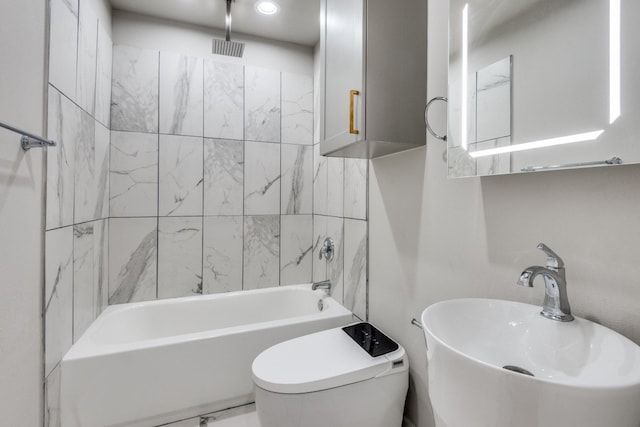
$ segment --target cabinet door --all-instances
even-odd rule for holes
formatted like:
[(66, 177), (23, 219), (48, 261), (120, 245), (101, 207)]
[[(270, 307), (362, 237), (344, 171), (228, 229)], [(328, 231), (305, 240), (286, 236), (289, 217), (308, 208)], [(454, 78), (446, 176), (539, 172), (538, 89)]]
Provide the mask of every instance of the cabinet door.
[[(325, 97), (324, 101), (325, 123), (325, 140), (328, 146), (336, 148), (340, 145), (364, 139), (364, 125), (363, 58), (364, 48), (363, 44), (364, 22), (364, 0), (326, 0), (325, 43)], [(353, 99), (353, 129), (357, 130), (360, 134), (350, 133), (350, 109), (351, 99)], [(353, 90), (358, 91), (360, 95), (350, 95)]]

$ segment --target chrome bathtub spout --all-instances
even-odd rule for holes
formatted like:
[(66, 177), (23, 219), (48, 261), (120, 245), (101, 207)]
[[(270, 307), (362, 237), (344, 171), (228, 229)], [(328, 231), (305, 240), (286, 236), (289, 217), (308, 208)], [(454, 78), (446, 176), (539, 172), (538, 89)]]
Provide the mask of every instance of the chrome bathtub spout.
[(517, 284), (522, 286), (533, 287), (534, 278), (540, 275), (543, 277), (545, 284), (545, 297), (541, 313), (540, 314), (550, 319), (558, 321), (567, 322), (575, 319), (572, 315), (567, 293), (564, 263), (560, 257), (543, 243), (539, 243), (537, 248), (542, 250), (547, 256), (547, 260), (546, 267), (538, 266), (532, 266), (525, 269), (521, 274)]
[(312, 283), (312, 290), (323, 289), (327, 291), (328, 292), (330, 291), (332, 286), (330, 280), (323, 280), (325, 281), (321, 281)]

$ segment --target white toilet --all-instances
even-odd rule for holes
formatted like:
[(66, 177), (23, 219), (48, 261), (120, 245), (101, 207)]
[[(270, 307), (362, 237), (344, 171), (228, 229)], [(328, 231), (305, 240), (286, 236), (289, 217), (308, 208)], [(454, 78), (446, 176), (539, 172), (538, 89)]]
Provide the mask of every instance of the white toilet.
[[(258, 355), (252, 366), (257, 413), (262, 427), (401, 427), (405, 400), (408, 387), (408, 360), (404, 349), (367, 323), (346, 326), (351, 336), (340, 327), (300, 337), (277, 344)], [(382, 351), (390, 351), (384, 355), (372, 356)]]

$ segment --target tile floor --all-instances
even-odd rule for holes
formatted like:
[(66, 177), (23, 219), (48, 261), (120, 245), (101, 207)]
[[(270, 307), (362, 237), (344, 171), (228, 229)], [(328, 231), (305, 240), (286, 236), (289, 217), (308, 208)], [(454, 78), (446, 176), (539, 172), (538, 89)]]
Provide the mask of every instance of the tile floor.
[(260, 427), (260, 425), (255, 407), (255, 404), (243, 406), (212, 414), (205, 417), (208, 423), (206, 427)]
[(250, 427), (260, 427), (255, 407), (255, 404), (252, 404), (230, 409), (182, 421), (161, 426), (162, 427)]

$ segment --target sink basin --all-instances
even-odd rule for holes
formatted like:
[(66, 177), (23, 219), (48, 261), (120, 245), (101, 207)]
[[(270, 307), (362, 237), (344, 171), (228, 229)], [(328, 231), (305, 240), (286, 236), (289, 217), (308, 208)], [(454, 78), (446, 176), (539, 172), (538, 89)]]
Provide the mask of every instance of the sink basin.
[(558, 322), (539, 316), (540, 307), (511, 301), (484, 299), (456, 299), (437, 303), (424, 310), (421, 318), (427, 345), (428, 375), (429, 392), (437, 427), (528, 427), (551, 426), (578, 427), (640, 427), (640, 347), (625, 337), (603, 326), (578, 317), (573, 322)]

